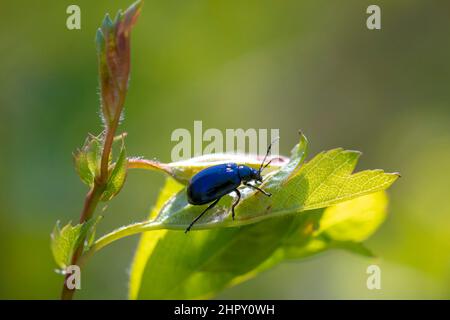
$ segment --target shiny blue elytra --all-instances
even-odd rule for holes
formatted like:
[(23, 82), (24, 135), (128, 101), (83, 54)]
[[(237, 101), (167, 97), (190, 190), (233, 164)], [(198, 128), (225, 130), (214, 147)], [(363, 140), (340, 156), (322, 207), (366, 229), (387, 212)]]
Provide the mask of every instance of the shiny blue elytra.
[(264, 191), (250, 182), (258, 183), (262, 182), (261, 171), (270, 164), (271, 160), (264, 164), (265, 161), (271, 150), (272, 142), (269, 146), (266, 154), (258, 170), (252, 168), (245, 165), (239, 165), (235, 163), (231, 163), (221, 164), (206, 168), (193, 176), (188, 185), (187, 190), (187, 198), (189, 203), (193, 205), (201, 205), (211, 203), (204, 211), (193, 220), (185, 231), (187, 233), (192, 227), (205, 213), (216, 205), (222, 197), (234, 191), (237, 197), (231, 208), (233, 221), (235, 214), (234, 210), (240, 200), (241, 195), (238, 189), (242, 184), (248, 187), (252, 188), (261, 192), (267, 196), (271, 196), (271, 194)]

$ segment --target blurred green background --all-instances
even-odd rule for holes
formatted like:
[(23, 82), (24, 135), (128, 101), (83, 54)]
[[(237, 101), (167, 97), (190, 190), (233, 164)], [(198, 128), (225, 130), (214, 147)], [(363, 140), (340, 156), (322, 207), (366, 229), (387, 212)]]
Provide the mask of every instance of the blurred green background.
[[(122, 130), (128, 131), (127, 148), (129, 154), (170, 161), (172, 131), (177, 128), (193, 129), (193, 120), (202, 120), (204, 128), (280, 128), (282, 154), (287, 154), (296, 142), (299, 128), (311, 139), (311, 154), (337, 146), (364, 151), (358, 168), (381, 168), (402, 173), (402, 177), (390, 190), (390, 215), (384, 225), (367, 243), (380, 257), (372, 260), (339, 251), (328, 252), (307, 261), (284, 263), (252, 280), (223, 292), (219, 298), (273, 298), (278, 299), (327, 298), (450, 298), (450, 194), (448, 185), (450, 176), (450, 40), (450, 1), (312, 1), (229, 0), (225, 1), (147, 1), (132, 37), (132, 75)], [(0, 131), (2, 143), (0, 162), (0, 298), (58, 298), (63, 279), (53, 271), (55, 267), (49, 248), (49, 235), (56, 220), (77, 221), (86, 189), (73, 170), (71, 153), (82, 144), (88, 132), (100, 133), (96, 55), (94, 41), (95, 31), (106, 12), (113, 13), (129, 5), (130, 1), (8, 1), (0, 0)], [(78, 298), (126, 298), (128, 268), (139, 237), (132, 237), (109, 246), (92, 259), (83, 273), (82, 290), (76, 294)], [(124, 189), (108, 206), (98, 232), (102, 234), (124, 224), (145, 218), (163, 182), (162, 174), (136, 171), (130, 173)], [(81, 6), (82, 30), (68, 31), (65, 26), (66, 8), (70, 3)], [(368, 4), (379, 4), (382, 10), (382, 31), (370, 31), (365, 27)], [(374, 262), (382, 269), (382, 289), (371, 291), (366, 288), (366, 267)]]

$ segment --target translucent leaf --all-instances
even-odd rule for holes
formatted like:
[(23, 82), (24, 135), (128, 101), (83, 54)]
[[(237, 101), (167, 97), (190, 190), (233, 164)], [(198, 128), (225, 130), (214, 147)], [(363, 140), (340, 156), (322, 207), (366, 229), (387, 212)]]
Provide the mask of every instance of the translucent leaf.
[[(138, 295), (136, 291), (139, 285), (132, 282), (129, 289), (134, 289), (131, 298), (152, 299), (194, 299), (211, 297), (220, 290), (247, 280), (285, 260), (298, 259), (309, 257), (329, 249), (343, 249), (369, 257), (374, 255), (360, 243), (349, 241), (340, 241), (324, 235), (319, 226), (323, 216), (329, 215), (328, 210), (335, 213), (344, 208), (331, 208), (307, 211), (302, 215), (295, 215), (267, 220), (237, 228), (222, 228), (193, 232), (187, 235), (177, 231), (165, 231), (164, 235), (157, 238), (151, 238), (152, 231), (142, 237), (136, 256), (140, 255), (138, 250), (147, 250), (146, 241), (151, 245), (151, 252), (146, 251), (147, 263), (145, 270), (140, 269), (141, 286)], [(371, 215), (373, 224), (378, 225), (379, 217), (385, 215), (383, 208), (376, 203), (380, 198), (377, 193), (358, 199), (352, 200), (345, 206), (353, 211), (347, 215), (356, 217), (363, 216), (368, 211), (378, 211)], [(359, 203), (351, 206), (349, 204), (355, 201)], [(131, 278), (136, 270), (132, 269)]]
[(102, 201), (107, 201), (113, 198), (121, 189), (125, 181), (127, 173), (127, 164), (126, 151), (124, 146), (122, 146), (118, 159), (114, 166), (114, 167), (109, 176), (107, 184), (105, 190), (102, 195)]
[(74, 162), (76, 170), (80, 178), (83, 182), (84, 183), (90, 186), (92, 186), (94, 181), (94, 177), (89, 167), (88, 162), (87, 154), (81, 150), (77, 150), (74, 154)]
[[(365, 240), (374, 233), (385, 219), (387, 214), (387, 205), (388, 201), (385, 192), (380, 192), (356, 198), (352, 201), (343, 202), (326, 210), (320, 221), (320, 227), (316, 235), (325, 234), (334, 240), (360, 242)], [(354, 212), (360, 212), (356, 216)]]
[[(168, 231), (166, 230), (154, 230), (156, 231), (146, 232), (142, 234), (132, 262), (129, 284), (129, 299), (136, 299), (141, 285), (142, 275), (144, 271), (149, 257), (160, 239), (162, 239)], [(160, 209), (168, 199), (181, 189), (182, 185), (170, 178), (167, 178), (165, 184), (160, 193), (156, 203), (150, 214), (150, 219), (157, 215)]]
[[(399, 176), (395, 173), (386, 173), (381, 170), (369, 170), (351, 174), (359, 157), (359, 152), (337, 149), (319, 154), (303, 166), (301, 164), (305, 156), (307, 142), (303, 135), (301, 141), (294, 151), (290, 162), (276, 172), (266, 176), (265, 182), (259, 187), (273, 194), (270, 198), (257, 191), (244, 187), (240, 188), (242, 199), (237, 207), (235, 220), (231, 220), (230, 213), (230, 207), (235, 198), (231, 195), (224, 196), (214, 208), (210, 210), (193, 226), (197, 229), (203, 229), (220, 226), (239, 226), (256, 222), (273, 217), (314, 209), (323, 208), (358, 197), (388, 188)], [(165, 228), (178, 229), (186, 228), (192, 220), (202, 212), (206, 206), (195, 206), (188, 204), (186, 192), (184, 189), (167, 202), (153, 222), (161, 225)]]
[[(193, 176), (200, 171), (208, 167), (225, 163), (235, 163), (239, 165), (246, 165), (256, 169), (260, 167), (263, 157), (254, 155), (234, 154), (209, 154), (192, 158), (188, 160), (169, 163), (162, 163), (157, 161), (138, 158), (129, 158), (129, 168), (152, 170), (161, 171), (166, 173), (179, 182), (186, 185)], [(269, 156), (268, 159), (273, 160), (264, 172), (270, 172), (278, 170), (287, 163), (288, 163), (289, 159), (283, 156)]]
[(130, 280), (130, 298), (178, 299), (208, 297), (227, 286), (243, 281), (284, 260), (304, 258), (332, 248), (344, 249), (367, 256), (373, 256), (359, 241), (369, 237), (384, 219), (386, 204), (384, 195), (374, 192), (386, 189), (399, 175), (377, 171), (367, 171), (351, 174), (360, 154), (356, 152), (337, 149), (320, 154), (304, 165), (307, 147), (307, 139), (302, 135), (299, 144), (294, 148), (289, 162), (279, 169), (264, 175), (264, 182), (261, 187), (274, 194), (270, 198), (246, 188), (242, 188), (243, 199), (237, 208), (236, 219), (232, 222), (229, 212), (232, 196), (226, 196), (195, 225), (195, 229), (208, 229), (199, 231), (193, 230), (186, 235), (182, 232), (205, 207), (187, 204), (185, 188), (179, 183), (167, 182), (149, 220), (121, 228), (98, 239), (93, 246), (93, 252), (122, 237), (148, 231), (141, 239), (133, 264)]
[(78, 174), (81, 180), (86, 184), (91, 187), (94, 183), (94, 179), (99, 171), (101, 152), (101, 143), (98, 137), (93, 136), (89, 136), (81, 149), (78, 150), (73, 154), (75, 167)]
[(242, 211), (254, 211), (253, 215), (269, 210), (268, 214), (281, 214), (287, 212), (296, 212), (326, 207), (368, 194), (386, 189), (399, 177), (399, 173), (386, 173), (381, 170), (367, 170), (352, 174), (360, 155), (358, 151), (348, 151), (341, 149), (336, 149), (320, 153), (298, 170), (294, 170), (287, 181), (281, 184), (270, 179), (261, 187), (274, 194), (270, 199), (259, 194), (244, 201), (238, 208)]
[(59, 222), (57, 222), (51, 235), (51, 248), (55, 262), (61, 269), (65, 269), (69, 265), (71, 264), (71, 259), (75, 249), (79, 246), (81, 240), (82, 241), (95, 225), (98, 220), (96, 219), (92, 219), (82, 224), (78, 224), (73, 226), (70, 222), (62, 228), (60, 228)]

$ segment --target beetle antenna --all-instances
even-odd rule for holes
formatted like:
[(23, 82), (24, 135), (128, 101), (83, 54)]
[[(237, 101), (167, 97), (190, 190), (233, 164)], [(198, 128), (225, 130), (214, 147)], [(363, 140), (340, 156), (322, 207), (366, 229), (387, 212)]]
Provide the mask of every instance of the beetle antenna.
[(267, 166), (268, 168), (268, 166), (273, 160), (274, 159), (270, 159), (264, 166), (262, 169), (263, 171)]
[(267, 162), (268, 163), (264, 165), (264, 163), (266, 160), (271, 151), (272, 146), (275, 142), (279, 140), (279, 137), (278, 137), (274, 139), (269, 145), (265, 156), (258, 171), (260, 173), (271, 163), (272, 159)]

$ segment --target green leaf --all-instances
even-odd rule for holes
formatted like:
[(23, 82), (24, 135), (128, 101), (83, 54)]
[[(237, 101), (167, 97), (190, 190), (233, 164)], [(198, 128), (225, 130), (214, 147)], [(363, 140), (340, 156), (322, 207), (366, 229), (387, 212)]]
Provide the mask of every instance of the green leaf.
[[(316, 235), (326, 234), (330, 238), (334, 240), (343, 241), (361, 242), (365, 240), (374, 233), (385, 219), (387, 215), (387, 206), (388, 202), (386, 192), (379, 192), (357, 198), (352, 201), (343, 202), (333, 207), (328, 208), (325, 212), (320, 221), (320, 228), (316, 231)], [(361, 214), (355, 215), (353, 212), (358, 212)]]
[[(375, 225), (385, 213), (377, 202), (380, 198), (376, 193), (350, 202), (357, 201), (357, 205), (347, 205), (340, 208), (319, 209), (306, 212), (301, 215), (293, 215), (262, 221), (258, 223), (237, 228), (227, 228), (204, 230), (186, 235), (181, 232), (162, 230), (165, 234), (152, 237), (153, 232), (149, 232), (141, 240), (136, 255), (139, 256), (140, 250), (146, 250), (145, 255), (148, 259), (146, 269), (141, 268), (145, 261), (140, 260), (139, 278), (142, 282), (138, 295), (139, 283), (130, 282), (130, 298), (153, 299), (187, 299), (208, 298), (223, 289), (249, 279), (285, 260), (298, 259), (309, 257), (329, 249), (343, 249), (370, 257), (374, 255), (360, 243), (335, 240), (329, 236), (325, 237), (319, 226), (322, 217), (328, 215), (328, 210), (335, 213), (350, 207), (352, 211), (348, 216), (359, 217), (369, 211), (377, 211), (371, 219)], [(135, 276), (136, 269), (132, 268), (131, 277)], [(149, 251), (147, 243), (152, 246)]]
[(262, 187), (274, 194), (269, 198), (243, 187), (243, 201), (237, 206), (235, 222), (231, 220), (229, 212), (232, 196), (225, 196), (215, 209), (205, 215), (195, 227), (208, 230), (192, 231), (186, 235), (182, 232), (204, 208), (203, 206), (192, 206), (187, 203), (185, 188), (171, 180), (167, 182), (151, 215), (150, 220), (120, 228), (98, 239), (88, 253), (92, 254), (113, 241), (133, 234), (148, 231), (141, 239), (133, 264), (130, 280), (130, 298), (191, 298), (208, 297), (227, 286), (241, 282), (286, 259), (301, 259), (334, 248), (344, 249), (367, 256), (373, 256), (360, 242), (372, 234), (385, 217), (385, 197), (375, 192), (386, 188), (399, 176), (378, 171), (365, 171), (351, 175), (360, 153), (338, 149), (322, 153), (303, 165), (307, 148), (307, 139), (302, 135), (299, 143), (293, 150), (290, 161), (278, 170), (266, 174)]
[[(307, 223), (299, 227), (292, 237), (287, 238), (275, 254), (265, 263), (267, 267), (283, 260), (304, 258), (324, 251), (328, 249), (343, 249), (358, 254), (369, 257), (373, 257), (375, 255), (360, 242), (365, 240), (374, 233), (385, 219), (387, 215), (387, 208), (388, 200), (385, 192), (377, 192), (335, 205), (325, 209), (321, 209), (305, 212), (310, 217), (306, 219)], [(310, 237), (298, 237), (297, 234), (303, 234), (306, 232), (310, 233)]]
[[(257, 191), (247, 188), (241, 188), (242, 199), (237, 207), (235, 220), (231, 220), (230, 213), (230, 207), (235, 198), (231, 195), (224, 196), (215, 207), (211, 210), (193, 226), (197, 229), (206, 229), (214, 227), (235, 227), (257, 222), (266, 219), (278, 216), (296, 213), (308, 210), (323, 208), (368, 194), (388, 188), (399, 176), (395, 173), (385, 173), (381, 170), (368, 170), (351, 174), (361, 153), (337, 149), (322, 153), (315, 157), (309, 162), (302, 166), (307, 143), (303, 135), (301, 141), (295, 149), (289, 163), (273, 174), (266, 175), (266, 179), (261, 188), (272, 193), (272, 197), (268, 197)], [(187, 200), (186, 191), (183, 189), (165, 205), (152, 223), (159, 224), (165, 228), (172, 229), (185, 229), (193, 219), (203, 211), (206, 206), (194, 206), (189, 204)]]
[(334, 249), (342, 249), (350, 252), (356, 254), (370, 258), (375, 258), (376, 256), (373, 252), (362, 243), (349, 241), (337, 241), (333, 242), (329, 242), (329, 248)]
[(73, 155), (75, 168), (82, 182), (90, 186), (92, 186), (94, 181), (94, 177), (89, 167), (88, 162), (87, 154), (81, 150), (77, 150)]
[[(308, 229), (311, 235), (306, 243), (303, 238), (299, 238), (295, 236), (285, 240), (280, 252), (275, 255), (285, 259), (294, 259), (303, 258), (323, 251), (332, 248), (342, 249), (366, 256), (372, 257), (375, 255), (361, 243), (373, 234), (385, 219), (387, 215), (387, 207), (388, 201), (385, 192), (377, 192), (335, 205), (327, 208), (310, 211), (305, 213), (311, 216), (312, 211), (316, 216), (316, 220), (310, 220)], [(300, 228), (296, 234), (304, 232)]]
[(127, 164), (126, 151), (123, 145), (122, 146), (118, 159), (113, 168), (109, 176), (108, 180), (107, 185), (102, 195), (101, 200), (103, 201), (107, 201), (111, 199), (120, 191), (123, 186), (126, 179), (127, 173)]
[[(270, 215), (281, 214), (288, 212), (296, 212), (314, 209), (323, 208), (368, 194), (386, 189), (399, 177), (399, 173), (386, 173), (381, 170), (367, 170), (352, 174), (360, 155), (358, 151), (347, 151), (340, 148), (320, 153), (300, 169), (294, 170), (287, 181), (281, 184), (271, 178), (261, 187), (274, 194), (270, 199), (259, 194), (244, 201), (238, 208), (242, 211), (253, 211), (252, 216), (258, 214), (270, 207)], [(247, 214), (245, 218), (250, 218)]]
[(102, 151), (101, 142), (100, 138), (90, 135), (86, 140), (82, 148), (77, 150), (73, 155), (74, 159), (74, 164), (77, 172), (81, 180), (86, 184), (91, 187), (93, 186), (95, 177), (99, 172), (101, 152)]
[(182, 232), (176, 231), (168, 231), (163, 238), (159, 240), (152, 252), (143, 275), (142, 285), (138, 297), (142, 299), (187, 299), (208, 297), (227, 286), (235, 277), (243, 274), (255, 268), (272, 254), (277, 247), (282, 235), (290, 228), (293, 216), (286, 219), (276, 219), (246, 226), (241, 228), (227, 228), (215, 229), (199, 232), (193, 232), (187, 236)]
[(82, 224), (78, 224), (73, 226), (70, 222), (62, 228), (60, 226), (59, 220), (56, 224), (51, 235), (51, 248), (55, 262), (61, 269), (65, 269), (69, 265), (71, 264), (71, 258), (73, 254), (75, 249), (79, 246), (81, 241), (85, 238), (88, 233), (92, 232), (95, 227), (96, 223), (98, 222), (98, 218), (92, 219)]
[[(163, 163), (152, 160), (137, 158), (129, 158), (129, 168), (137, 169), (141, 169), (164, 172), (182, 184), (187, 185), (190, 179), (198, 172), (208, 167), (220, 164), (232, 162), (241, 165), (245, 165), (257, 169), (260, 167), (263, 157), (240, 154), (209, 154), (192, 158), (188, 160), (180, 161), (169, 163)], [(287, 163), (289, 159), (283, 156), (268, 157), (272, 161), (265, 171), (266, 172), (272, 172), (278, 170)]]
[(99, 174), (100, 170), (100, 165), (102, 149), (102, 142), (100, 138), (100, 137), (91, 136), (89, 144), (87, 147), (85, 152), (86, 152), (89, 170), (90, 170), (93, 177), (97, 176)]
[[(149, 257), (152, 252), (159, 241), (161, 239), (165, 236), (168, 231), (166, 230), (154, 230), (156, 231), (146, 232), (142, 234), (132, 262), (129, 283), (129, 299), (136, 299), (141, 285), (142, 277), (144, 271)], [(182, 185), (170, 178), (167, 178), (165, 184), (160, 193), (156, 203), (150, 214), (150, 219), (157, 215), (157, 214), (166, 201), (176, 193), (182, 189)]]
[[(341, 203), (327, 209), (319, 207), (360, 196), (387, 187), (398, 176), (376, 172), (385, 179), (374, 178), (378, 185), (362, 180), (351, 175), (360, 153), (336, 149), (319, 155), (302, 167), (308, 143), (303, 135), (299, 144), (294, 148), (290, 162), (269, 177), (262, 187), (273, 193), (272, 199), (251, 192), (244, 198), (236, 217), (240, 217), (240, 228), (216, 228), (199, 232), (192, 232), (187, 235), (176, 231), (166, 231), (155, 240), (149, 231), (146, 239), (142, 238), (137, 253), (147, 247), (144, 242), (151, 241), (151, 250), (147, 250), (144, 256), (149, 258), (144, 272), (143, 266), (145, 259), (141, 259), (138, 279), (142, 279), (141, 289), (137, 295), (139, 285), (135, 282), (131, 286), (130, 297), (162, 299), (175, 298), (184, 299), (209, 297), (225, 287), (248, 279), (286, 259), (301, 259), (334, 248), (344, 249), (367, 256), (372, 256), (371, 252), (358, 242), (369, 237), (384, 219), (386, 212), (386, 196), (382, 193), (372, 194)], [(166, 203), (153, 223), (161, 224), (165, 228), (185, 227), (198, 212), (187, 217), (181, 217), (198, 208), (185, 204), (184, 189)], [(207, 228), (227, 225), (229, 201), (212, 213), (199, 224)], [(275, 210), (284, 213), (283, 217), (266, 220), (267, 216), (278, 216)], [(300, 215), (287, 214), (315, 208)], [(358, 182), (358, 186), (350, 187), (346, 181)], [(370, 171), (356, 176), (373, 177)], [(273, 209), (266, 211), (269, 200)], [(249, 219), (258, 223), (247, 224)], [(262, 212), (262, 219), (256, 215)]]
[[(188, 239), (178, 232), (163, 230), (148, 232), (143, 234), (140, 241), (134, 258), (130, 275), (129, 296), (132, 299), (137, 299), (144, 271), (150, 255), (155, 252), (156, 248), (163, 248), (162, 253), (166, 244), (170, 247), (173, 240), (182, 249), (184, 243)], [(177, 183), (172, 179), (168, 179), (165, 186), (161, 192), (158, 202), (150, 215), (150, 219), (154, 218), (169, 198), (182, 189), (181, 184)], [(293, 159), (290, 164), (290, 168), (293, 168), (301, 163), (304, 159), (306, 154), (307, 142), (306, 138), (302, 135), (300, 144), (296, 146), (293, 151)], [(240, 237), (251, 237), (251, 233), (241, 230)], [(284, 174), (287, 178), (289, 169), (279, 173), (279, 175)], [(232, 229), (221, 231), (213, 231), (216, 232), (224, 232), (229, 233)], [(158, 292), (151, 292), (154, 297), (158, 296)], [(199, 232), (192, 237), (197, 237), (202, 236)], [(267, 236), (273, 235), (277, 233), (268, 233)], [(206, 244), (210, 241), (201, 241)], [(164, 267), (162, 270), (156, 272), (164, 272)], [(260, 160), (256, 163), (255, 165), (260, 164)], [(182, 169), (185, 166), (177, 166)], [(180, 254), (179, 258), (185, 256)], [(268, 239), (270, 241), (277, 239)], [(210, 267), (214, 267), (213, 263)], [(235, 231), (240, 230), (235, 228)], [(165, 288), (161, 287), (162, 291)], [(189, 269), (183, 270), (188, 271)]]

